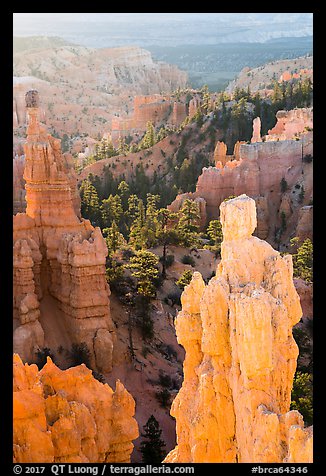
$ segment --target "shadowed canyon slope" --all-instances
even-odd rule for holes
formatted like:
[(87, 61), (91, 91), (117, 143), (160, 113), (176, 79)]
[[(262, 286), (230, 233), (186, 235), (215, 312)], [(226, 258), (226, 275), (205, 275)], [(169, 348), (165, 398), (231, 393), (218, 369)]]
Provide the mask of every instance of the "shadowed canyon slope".
[(302, 314), (299, 298), (292, 280), (292, 256), (282, 256), (267, 243), (252, 235), (257, 225), (255, 201), (245, 195), (222, 203), (220, 208), (224, 239), (221, 251), (222, 258), (215, 275), (206, 286), (199, 272), (194, 273), (191, 283), (186, 287), (181, 299), (182, 309), (175, 322), (178, 341), (186, 350), (183, 385), (172, 405), (171, 413), (176, 419), (178, 444), (163, 461), (176, 463), (189, 462), (312, 462), (312, 427), (304, 428), (303, 418), (298, 411), (290, 411), (291, 392), (298, 354), (298, 348), (292, 336), (292, 327), (299, 321)]

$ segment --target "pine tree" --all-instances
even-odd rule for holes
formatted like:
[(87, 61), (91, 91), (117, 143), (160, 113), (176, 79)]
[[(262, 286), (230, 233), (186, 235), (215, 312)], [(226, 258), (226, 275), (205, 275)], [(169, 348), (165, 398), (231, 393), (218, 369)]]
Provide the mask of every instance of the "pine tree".
[[(313, 244), (309, 238), (307, 238), (298, 249), (296, 254), (293, 255), (293, 266), (294, 276), (302, 279), (308, 282), (313, 282)], [(290, 240), (294, 243), (295, 243), (295, 240)]]
[(111, 226), (111, 227), (103, 229), (103, 234), (106, 235), (106, 241), (108, 249), (110, 255), (116, 251), (124, 244), (125, 244), (125, 240), (123, 236), (119, 231), (119, 228), (114, 219)]
[(81, 212), (82, 216), (89, 219), (95, 226), (99, 226), (101, 221), (101, 215), (98, 195), (96, 189), (87, 177), (82, 183), (80, 188), (81, 204)]
[(313, 424), (313, 390), (312, 375), (308, 373), (302, 372), (297, 370), (295, 374), (293, 382), (293, 386), (291, 396), (291, 405), (290, 409), (299, 411), (302, 415), (304, 419), (305, 424), (309, 426)]
[(136, 250), (139, 250), (147, 247), (147, 234), (145, 218), (145, 210), (144, 205), (142, 200), (137, 198), (138, 202), (137, 208), (135, 212), (134, 219), (130, 227), (129, 242)]
[(201, 91), (202, 91), (203, 95), (202, 102), (202, 109), (206, 115), (211, 109), (211, 99), (208, 87), (207, 85), (204, 85)]
[(137, 214), (137, 212), (139, 205), (139, 199), (137, 195), (133, 194), (128, 197), (128, 207), (126, 215), (127, 217), (127, 223), (129, 228), (135, 219)]
[(123, 180), (119, 183), (118, 188), (118, 193), (121, 199), (122, 207), (123, 207), (123, 211), (126, 212), (128, 207), (128, 199), (130, 192), (129, 186), (127, 182)]
[(191, 270), (187, 270), (183, 272), (183, 273), (176, 282), (176, 285), (180, 287), (182, 290), (191, 282), (193, 274), (193, 271)]
[(178, 234), (174, 227), (168, 228), (168, 222), (177, 218), (177, 214), (172, 212), (166, 208), (162, 208), (158, 211), (157, 218), (158, 224), (157, 229), (156, 236), (158, 244), (162, 245), (162, 276), (164, 280), (166, 276), (166, 261), (168, 245), (171, 244), (177, 244), (179, 240)]
[(100, 144), (96, 144), (96, 156), (97, 160), (106, 159), (104, 158), (109, 158), (118, 154), (117, 150), (114, 147), (111, 139), (107, 138), (102, 138)]
[(157, 205), (160, 199), (160, 195), (154, 195), (148, 192), (147, 196), (146, 211), (146, 220), (145, 222), (147, 238), (147, 246), (151, 247), (155, 245), (156, 243), (157, 225), (158, 227), (157, 216), (158, 212)]
[(164, 442), (161, 438), (162, 431), (159, 426), (159, 424), (155, 417), (151, 415), (143, 427), (144, 434), (143, 432), (141, 436), (145, 439), (140, 443), (140, 448), (142, 455), (142, 462), (150, 464), (160, 464), (165, 457), (165, 453), (162, 449), (166, 446)]
[(110, 226), (114, 220), (118, 224), (123, 213), (122, 203), (119, 195), (110, 195), (107, 199), (102, 200), (101, 210), (102, 216), (102, 220), (105, 226)]
[(217, 254), (220, 254), (221, 249), (221, 245), (223, 238), (222, 228), (221, 223), (219, 220), (211, 220), (209, 224), (207, 229), (207, 233), (210, 238), (210, 243), (209, 248)]
[(180, 210), (179, 215), (180, 216), (177, 228), (180, 238), (185, 246), (191, 246), (197, 244), (198, 240), (199, 225), (200, 215), (199, 207), (198, 203), (190, 199), (186, 199), (183, 204)]
[(132, 270), (132, 275), (137, 281), (137, 290), (138, 294), (146, 298), (152, 298), (156, 296), (155, 281), (158, 276), (158, 257), (154, 254), (146, 250), (140, 250), (132, 257), (127, 265), (125, 265), (126, 269)]
[(120, 136), (118, 140), (118, 146), (117, 151), (119, 155), (124, 155), (128, 154), (129, 150), (129, 146), (126, 144), (125, 139), (124, 137)]
[(140, 144), (140, 148), (142, 149), (146, 149), (153, 146), (156, 142), (156, 138), (154, 126), (153, 126), (152, 122), (148, 121), (146, 125), (146, 129), (147, 128), (144, 136)]

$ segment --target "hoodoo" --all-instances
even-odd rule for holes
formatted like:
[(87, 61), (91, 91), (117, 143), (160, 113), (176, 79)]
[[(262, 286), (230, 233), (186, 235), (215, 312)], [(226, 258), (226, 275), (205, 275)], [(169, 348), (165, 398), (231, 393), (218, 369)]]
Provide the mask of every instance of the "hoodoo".
[(298, 353), (298, 348), (292, 336), (292, 327), (299, 321), (302, 314), (299, 298), (293, 283), (292, 256), (282, 256), (267, 243), (252, 235), (257, 225), (255, 201), (244, 194), (221, 204), (220, 208), (224, 242), (221, 248), (221, 260), (215, 275), (206, 286), (199, 272), (195, 272), (191, 282), (185, 289), (181, 297), (182, 309), (175, 322), (178, 341), (186, 350), (183, 385), (172, 405), (171, 413), (176, 419), (177, 447), (169, 453), (164, 462), (178, 463), (187, 462), (312, 462), (312, 427), (305, 428), (301, 413), (290, 410), (291, 391)]
[(83, 365), (76, 366), (66, 370), (60, 370), (49, 357), (45, 366), (39, 372), (36, 365), (23, 364), (19, 356), (15, 353), (13, 363), (13, 430), (14, 435), (13, 442), (14, 463), (48, 463), (53, 462), (64, 463), (111, 462), (128, 463), (133, 449), (132, 440), (138, 437), (138, 425), (134, 418), (135, 410), (135, 402), (121, 382), (117, 380), (115, 392), (107, 384), (103, 384), (92, 376), (92, 372)]
[[(36, 89), (26, 93), (26, 104), (28, 119), (27, 140), (24, 146), (25, 156), (24, 178), (26, 182), (26, 213), (19, 213), (14, 216), (14, 351), (19, 353), (23, 360), (33, 361), (36, 352), (51, 337), (55, 335), (54, 329), (60, 327), (69, 337), (70, 342), (80, 343), (85, 342), (90, 350), (92, 367), (102, 371), (110, 371), (112, 366), (112, 352), (114, 337), (114, 325), (110, 317), (109, 300), (110, 291), (105, 278), (105, 264), (107, 253), (107, 248), (99, 228), (94, 228), (89, 221), (80, 217), (79, 202), (75, 176), (71, 167), (61, 152), (60, 141), (50, 135), (39, 121), (39, 97)], [(102, 352), (104, 346), (99, 344), (99, 337), (105, 344), (105, 353)], [(63, 342), (55, 342), (58, 347)]]

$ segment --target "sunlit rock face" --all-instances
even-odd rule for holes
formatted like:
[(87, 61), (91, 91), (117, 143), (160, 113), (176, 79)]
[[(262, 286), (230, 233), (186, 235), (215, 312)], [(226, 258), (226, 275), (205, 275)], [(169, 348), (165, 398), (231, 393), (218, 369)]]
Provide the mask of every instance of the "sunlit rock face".
[[(34, 361), (37, 350), (44, 345), (45, 336), (40, 321), (40, 301), (48, 294), (55, 298), (57, 305), (64, 317), (64, 326), (72, 342), (80, 343), (85, 342), (90, 350), (92, 367), (102, 372), (110, 371), (112, 367), (112, 350), (114, 338), (114, 325), (110, 316), (109, 299), (110, 291), (106, 281), (105, 272), (106, 257), (108, 252), (105, 241), (99, 228), (94, 228), (89, 221), (81, 218), (77, 182), (65, 157), (61, 153), (60, 141), (48, 134), (44, 126), (39, 122), (38, 91), (32, 90), (26, 93), (26, 105), (28, 117), (27, 139), (24, 145), (25, 157), (24, 177), (26, 184), (26, 213), (19, 213), (14, 216), (13, 232), (14, 244), (14, 350), (26, 361)], [(100, 346), (100, 338), (108, 345)]]
[(115, 392), (106, 384), (102, 384), (92, 376), (92, 372), (83, 365), (64, 370), (60, 370), (49, 357), (46, 364), (40, 372), (36, 365), (23, 364), (19, 356), (15, 353), (13, 365), (13, 445), (14, 463), (68, 463), (113, 462), (128, 463), (133, 449), (133, 440), (139, 436), (137, 421), (134, 419), (135, 409), (135, 401), (118, 379)]
[(255, 201), (244, 194), (221, 204), (220, 213), (224, 239), (221, 250), (222, 258), (215, 275), (206, 286), (199, 272), (195, 272), (192, 280), (181, 296), (182, 308), (175, 321), (178, 342), (186, 349), (183, 385), (172, 405), (171, 414), (176, 418), (177, 446), (166, 457), (165, 462), (312, 462), (312, 427), (305, 429), (302, 416), (296, 411), (290, 411), (291, 392), (298, 354), (298, 348), (292, 336), (292, 327), (299, 321), (302, 314), (299, 297), (294, 287), (292, 261), (290, 256), (283, 257), (267, 243), (252, 235), (257, 225)]

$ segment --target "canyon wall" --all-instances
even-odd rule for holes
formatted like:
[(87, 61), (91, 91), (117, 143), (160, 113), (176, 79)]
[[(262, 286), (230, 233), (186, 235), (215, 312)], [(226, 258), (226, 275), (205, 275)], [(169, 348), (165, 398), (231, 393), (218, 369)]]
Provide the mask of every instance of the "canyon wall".
[[(236, 196), (245, 193), (256, 200), (258, 211), (258, 226), (256, 233), (259, 237), (273, 243), (276, 237), (281, 246), (285, 246), (289, 238), (296, 230), (304, 236), (312, 237), (312, 227), (308, 230), (311, 223), (313, 190), (312, 163), (304, 160), (305, 155), (313, 155), (313, 133), (305, 131), (298, 140), (271, 140), (267, 142), (256, 142), (249, 144), (237, 143), (232, 156), (226, 155), (226, 148), (224, 143), (218, 142), (214, 153), (215, 167), (204, 167), (198, 179), (195, 192), (183, 194), (182, 198), (203, 198), (206, 202), (206, 212), (208, 220), (219, 218), (219, 205), (227, 198), (232, 195)], [(170, 206), (176, 212), (180, 201), (178, 196)], [(286, 216), (287, 228), (281, 230), (283, 210)]]
[(115, 114), (124, 114), (132, 109), (134, 96), (141, 95), (167, 94), (179, 87), (184, 88), (187, 82), (187, 74), (176, 66), (154, 61), (149, 51), (138, 47), (103, 48), (95, 49), (75, 45), (40, 49), (33, 49), (15, 53), (13, 60), (14, 79), (13, 102), (13, 116), (15, 140), (24, 133), (22, 129), (26, 124), (25, 93), (31, 89), (37, 88), (44, 99), (40, 112), (42, 121), (46, 120), (47, 125), (55, 130), (61, 136), (65, 133), (69, 135), (86, 134), (95, 137), (106, 132)]
[(139, 435), (137, 422), (134, 418), (135, 410), (135, 401), (118, 379), (115, 392), (106, 384), (102, 384), (92, 376), (92, 372), (84, 364), (61, 371), (49, 357), (45, 366), (39, 371), (36, 365), (23, 364), (19, 356), (14, 353), (13, 364), (13, 445), (14, 463), (93, 463), (108, 462), (129, 463), (133, 445), (132, 440), (136, 439)]
[(310, 129), (313, 129), (313, 108), (299, 108), (294, 110), (286, 111), (281, 110), (277, 112), (276, 115), (277, 120), (276, 124), (268, 133), (265, 137), (265, 141), (285, 140), (292, 139), (300, 135)]
[(172, 404), (171, 415), (176, 417), (177, 445), (163, 461), (169, 463), (225, 462), (305, 463), (312, 462), (312, 427), (305, 428), (302, 416), (296, 411), (290, 411), (291, 392), (298, 354), (298, 348), (292, 336), (292, 327), (299, 321), (302, 314), (299, 298), (293, 285), (291, 256), (282, 256), (267, 243), (252, 235), (257, 224), (255, 201), (244, 194), (221, 204), (220, 213), (224, 239), (221, 250), (222, 258), (215, 275), (206, 286), (199, 272), (195, 272), (191, 282), (185, 289), (181, 297), (182, 309), (175, 322), (178, 341), (186, 350), (183, 385)]
[[(91, 366), (101, 371), (110, 371), (112, 367), (112, 349), (115, 336), (113, 323), (110, 316), (109, 299), (110, 292), (105, 275), (107, 248), (99, 228), (94, 228), (89, 221), (80, 218), (80, 205), (75, 176), (71, 170), (69, 159), (61, 154), (60, 141), (47, 133), (45, 128), (39, 123), (38, 92), (33, 90), (26, 93), (26, 103), (29, 119), (27, 131), (27, 140), (24, 146), (25, 154), (25, 164), (24, 175), (26, 194), (26, 213), (18, 213), (14, 217), (14, 351), (18, 352), (23, 359), (29, 361), (34, 359), (38, 348), (43, 346), (47, 339), (41, 324), (42, 319), (51, 320), (51, 310), (42, 316), (40, 312), (40, 302), (48, 300), (48, 296), (54, 297), (53, 305), (62, 312), (62, 326), (72, 341), (78, 343), (85, 342), (91, 353)], [(59, 324), (54, 320), (49, 323), (50, 330)]]
[(169, 95), (165, 95), (155, 94), (156, 95), (135, 96), (133, 106), (133, 111), (130, 116), (112, 117), (111, 128), (111, 135), (113, 143), (117, 145), (119, 137), (127, 137), (128, 135), (141, 134), (146, 130), (148, 121), (156, 127), (162, 125), (179, 126), (187, 116), (187, 108), (185, 103), (177, 101)]

